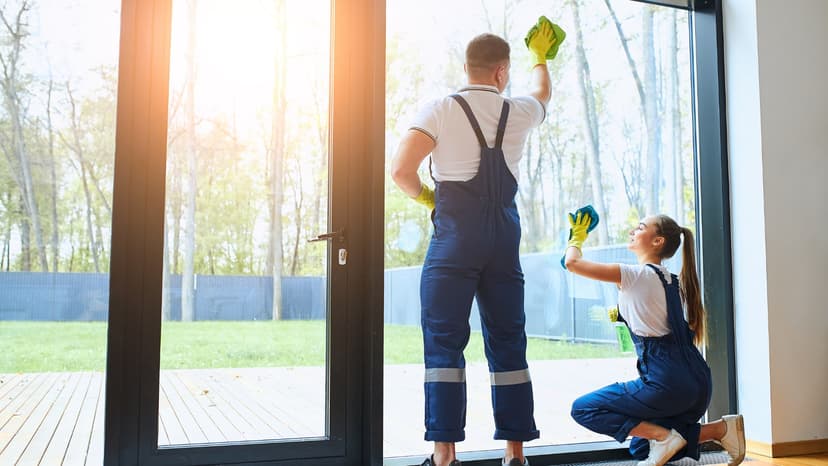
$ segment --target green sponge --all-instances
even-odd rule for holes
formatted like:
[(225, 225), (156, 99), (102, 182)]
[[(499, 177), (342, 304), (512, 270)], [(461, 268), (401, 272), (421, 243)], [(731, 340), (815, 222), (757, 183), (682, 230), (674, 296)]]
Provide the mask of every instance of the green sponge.
[(544, 16), (540, 16), (537, 23), (529, 31), (524, 40), (528, 48), (529, 43), (532, 38), (538, 31), (538, 26), (544, 23), (548, 24), (552, 30), (556, 41), (551, 45), (546, 54), (546, 59), (549, 60), (554, 59), (557, 55), (560, 44), (566, 39), (566, 32), (556, 24), (551, 22), (549, 19)]

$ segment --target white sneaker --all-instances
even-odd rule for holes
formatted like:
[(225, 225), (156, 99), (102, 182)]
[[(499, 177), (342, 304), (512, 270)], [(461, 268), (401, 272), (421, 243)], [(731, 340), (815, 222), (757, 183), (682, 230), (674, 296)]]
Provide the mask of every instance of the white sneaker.
[(727, 464), (733, 466), (741, 464), (745, 456), (745, 439), (743, 415), (727, 415), (722, 417), (726, 427), (726, 432), (724, 436), (716, 442), (722, 446), (727, 452), (731, 459)]
[(673, 456), (688, 443), (675, 429), (671, 429), (670, 433), (664, 441), (649, 440), (650, 449), (648, 457), (644, 460), (637, 463), (637, 466), (661, 466), (668, 462)]

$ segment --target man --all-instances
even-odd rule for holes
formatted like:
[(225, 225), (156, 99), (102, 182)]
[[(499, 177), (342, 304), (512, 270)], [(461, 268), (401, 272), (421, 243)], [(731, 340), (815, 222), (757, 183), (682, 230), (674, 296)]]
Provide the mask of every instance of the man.
[[(520, 224), (515, 200), (519, 162), (529, 131), (543, 122), (550, 97), (550, 79), (546, 61), (563, 39), (563, 32), (543, 17), (526, 40), (534, 61), (532, 72), (533, 89), (527, 97), (505, 98), (501, 94), (509, 82), (510, 46), (501, 38), (490, 33), (477, 36), (467, 46), (464, 68), (469, 84), (454, 95), (435, 101), (420, 112), (400, 144), (392, 164), (392, 179), (408, 196), (432, 209), (434, 231), (423, 266), (420, 291), (425, 363), (425, 440), (434, 442), (434, 453), (422, 466), (458, 466), (454, 443), (465, 439), (466, 394), (464, 350), (470, 335), (469, 318), (473, 297), (477, 297), (492, 387), (492, 399), (496, 428), (494, 439), (507, 440), (503, 464), (517, 466), (528, 464), (523, 454), (523, 442), (540, 437), (533, 418), (532, 388), (527, 365), (524, 304), (524, 281), (519, 259)], [(432, 154), (432, 174), (436, 187), (435, 192), (421, 183), (417, 170), (427, 155)]]

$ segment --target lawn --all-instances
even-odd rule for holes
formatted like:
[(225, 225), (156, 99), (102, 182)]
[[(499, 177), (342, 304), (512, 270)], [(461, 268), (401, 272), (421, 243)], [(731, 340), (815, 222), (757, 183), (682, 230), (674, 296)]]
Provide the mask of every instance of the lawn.
[[(325, 326), (323, 321), (207, 321), (203, 322), (165, 322), (162, 329), (161, 369), (198, 368), (306, 366), (323, 365), (325, 356)], [(105, 370), (106, 323), (101, 322), (33, 322), (3, 321), (0, 325), (0, 373)], [(615, 345), (577, 344), (533, 338), (529, 338), (528, 355), (530, 360), (620, 357), (629, 355), (621, 354)], [(420, 327), (387, 325), (385, 329), (385, 363), (390, 364), (422, 363), (422, 345)], [(468, 361), (484, 361), (482, 338), (479, 332), (473, 332), (465, 354)]]

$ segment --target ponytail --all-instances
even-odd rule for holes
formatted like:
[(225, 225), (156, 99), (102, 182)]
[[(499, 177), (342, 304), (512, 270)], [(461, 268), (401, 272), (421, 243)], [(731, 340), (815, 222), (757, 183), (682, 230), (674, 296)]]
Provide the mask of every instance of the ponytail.
[(679, 278), (679, 284), (686, 306), (689, 326), (694, 333), (694, 342), (697, 346), (701, 347), (705, 346), (707, 338), (706, 312), (702, 305), (702, 302), (698, 277), (696, 269), (695, 252), (695, 246), (693, 234), (688, 228), (682, 227), (683, 240), (682, 259), (682, 269)]
[[(707, 337), (706, 312), (703, 307), (698, 277), (696, 269), (694, 234), (687, 228), (679, 226), (673, 219), (665, 215), (658, 215), (656, 225), (658, 234), (666, 240), (660, 252), (660, 258), (669, 258), (673, 256), (680, 244), (683, 244), (682, 253), (682, 268), (679, 278), (679, 286), (686, 308), (689, 327), (694, 333), (694, 344), (702, 348), (706, 343)], [(683, 243), (681, 238), (683, 234)]]

